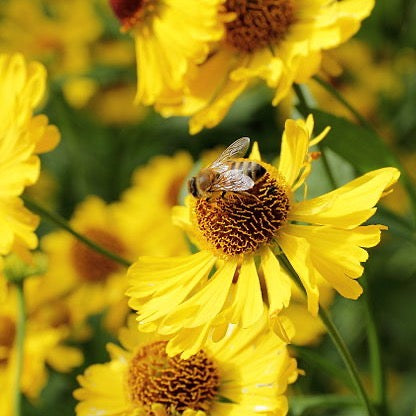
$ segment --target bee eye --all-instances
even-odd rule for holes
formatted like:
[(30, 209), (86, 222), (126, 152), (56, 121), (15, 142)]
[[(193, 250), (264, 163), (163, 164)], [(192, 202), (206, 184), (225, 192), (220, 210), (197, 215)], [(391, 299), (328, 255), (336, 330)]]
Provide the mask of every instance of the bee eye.
[(188, 184), (188, 192), (195, 197), (197, 196), (196, 182), (196, 178), (194, 177), (193, 177), (189, 179)]

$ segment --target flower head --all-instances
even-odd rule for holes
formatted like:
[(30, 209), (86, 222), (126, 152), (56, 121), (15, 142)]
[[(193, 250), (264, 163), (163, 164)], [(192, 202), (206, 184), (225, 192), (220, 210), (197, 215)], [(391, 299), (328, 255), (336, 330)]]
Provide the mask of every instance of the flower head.
[(185, 76), (189, 70), (190, 66), (201, 63), (209, 53), (208, 42), (214, 39), (219, 39), (223, 32), (223, 28), (217, 18), (217, 9), (223, 0), (202, 0), (196, 3), (192, 0), (179, 1), (173, 0), (110, 0), (110, 4), (115, 14), (120, 21), (123, 30), (130, 30), (136, 41), (137, 69), (139, 81), (136, 102), (148, 105), (154, 104), (163, 92), (168, 89), (176, 90), (182, 87)]
[(254, 82), (263, 81), (274, 90), (273, 105), (277, 105), (289, 92), (293, 83), (303, 83), (319, 71), (322, 51), (333, 48), (344, 42), (357, 32), (363, 19), (368, 16), (374, 5), (374, 0), (329, 1), (325, 0), (224, 0), (218, 10), (218, 19), (223, 24), (224, 32), (221, 38), (210, 43), (210, 52), (206, 59), (188, 72), (184, 88), (167, 90), (157, 101), (155, 106), (164, 116), (179, 115), (191, 116), (190, 131), (192, 135), (207, 127), (213, 127), (223, 119), (231, 105), (242, 92)]
[(210, 338), (221, 339), (230, 323), (246, 328), (255, 325), (264, 312), (264, 300), (268, 305), (270, 324), (278, 335), (287, 340), (287, 321), (279, 312), (288, 307), (291, 297), (291, 281), (287, 271), (288, 263), (296, 271), (306, 291), (309, 311), (314, 315), (318, 313), (319, 297), (318, 282), (325, 282), (345, 297), (355, 299), (361, 294), (362, 288), (356, 280), (364, 272), (361, 263), (369, 258), (365, 249), (379, 244), (382, 225), (361, 225), (375, 213), (375, 204), (399, 178), (399, 172), (394, 168), (385, 168), (370, 172), (322, 196), (298, 201), (295, 191), (303, 185), (310, 172), (313, 158), (308, 149), (324, 138), (328, 129), (312, 140), (313, 120), (311, 116), (306, 120), (287, 120), (283, 135), (280, 161), (277, 168), (262, 161), (256, 145), (249, 158), (235, 161), (233, 166), (243, 163), (258, 163), (264, 168), (264, 174), (246, 191), (218, 192), (214, 195), (198, 197), (188, 196), (185, 206), (176, 208), (174, 216), (176, 223), (184, 228), (199, 251), (189, 256), (166, 258), (142, 257), (129, 270), (130, 287), (127, 293), (130, 298), (130, 306), (137, 310), (139, 329), (143, 331), (154, 331), (171, 336), (167, 350), (171, 356), (184, 351), (185, 357), (197, 352)]
[(166, 341), (156, 334), (139, 334), (131, 318), (128, 327), (120, 331), (120, 339), (124, 349), (109, 344), (111, 362), (91, 366), (78, 379), (81, 387), (73, 393), (80, 402), (76, 408), (77, 416), (89, 416), (92, 410), (111, 416), (122, 414), (127, 416), (146, 415), (173, 416), (174, 415), (197, 416), (228, 414), (244, 414), (251, 415), (268, 413), (276, 415), (285, 415), (287, 411), (287, 400), (284, 395), (288, 383), (294, 382), (297, 376), (296, 361), (289, 356), (285, 344), (266, 331), (267, 322), (264, 318), (257, 327), (246, 330), (230, 329), (222, 340), (216, 343), (210, 343), (186, 361), (177, 356), (170, 357), (165, 353)]
[(43, 115), (33, 116), (33, 111), (38, 105), (44, 94), (46, 73), (44, 67), (36, 62), (26, 63), (22, 55), (17, 54), (13, 55), (0, 54), (0, 99), (2, 103), (0, 113), (0, 247), (0, 255), (5, 255), (13, 248), (35, 248), (37, 244), (37, 239), (34, 231), (38, 223), (38, 218), (25, 208), (22, 201), (19, 197), (27, 186), (34, 184), (38, 178), (40, 170), (40, 161), (37, 154), (52, 150), (57, 144), (59, 140), (59, 133), (55, 126), (48, 125), (48, 119)]

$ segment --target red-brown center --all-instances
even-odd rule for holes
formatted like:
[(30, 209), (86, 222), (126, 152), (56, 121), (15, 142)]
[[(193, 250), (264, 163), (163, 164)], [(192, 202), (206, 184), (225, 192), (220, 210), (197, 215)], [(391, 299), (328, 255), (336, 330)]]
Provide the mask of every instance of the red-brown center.
[(250, 53), (266, 46), (271, 46), (284, 38), (294, 20), (294, 15), (293, 0), (225, 0), (225, 11), (236, 13), (236, 18), (232, 21), (225, 24), (226, 30), (226, 42), (238, 50), (244, 52)]
[[(119, 270), (120, 268), (119, 264), (105, 256), (95, 251), (79, 240), (75, 240), (71, 249), (71, 257), (73, 265), (81, 278), (87, 281), (94, 282), (105, 281), (110, 274)], [(108, 231), (97, 228), (90, 228), (85, 231), (84, 234), (93, 241), (111, 252), (122, 256), (125, 252), (125, 247), (118, 237)]]
[(213, 248), (226, 256), (231, 256), (255, 252), (262, 245), (270, 242), (278, 230), (286, 221), (290, 206), (287, 190), (283, 181), (280, 183), (267, 172), (250, 190), (243, 192), (229, 192), (213, 200), (209, 198), (200, 198), (195, 201), (195, 217), (196, 223), (204, 238)]
[(122, 25), (122, 30), (128, 30), (142, 19), (145, 15), (147, 11), (151, 11), (153, 8), (153, 4), (155, 0), (110, 0), (110, 5), (113, 11), (116, 16), (120, 21)]
[(213, 361), (202, 351), (192, 356), (187, 360), (181, 360), (179, 356), (168, 357), (165, 351), (166, 342), (158, 341), (140, 348), (130, 362), (127, 379), (132, 401), (139, 405), (144, 407), (148, 415), (154, 416), (152, 410), (152, 405), (157, 403), (165, 406), (168, 415), (176, 415), (188, 408), (190, 409), (208, 411), (218, 391), (219, 379), (218, 371)]

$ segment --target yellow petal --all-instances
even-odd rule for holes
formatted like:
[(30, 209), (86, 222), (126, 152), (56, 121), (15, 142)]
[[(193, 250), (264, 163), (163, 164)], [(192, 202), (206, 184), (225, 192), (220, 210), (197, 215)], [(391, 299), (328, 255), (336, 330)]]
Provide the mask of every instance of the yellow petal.
[(350, 229), (356, 227), (365, 221), (373, 215), (375, 211), (374, 207), (385, 191), (395, 183), (398, 179), (400, 174), (398, 170), (394, 168), (383, 168), (368, 173), (327, 194), (295, 204), (290, 213), (291, 220), (316, 224), (333, 225), (337, 227)]
[(360, 263), (366, 261), (368, 257), (367, 252), (361, 247), (371, 247), (377, 244), (380, 240), (380, 232), (386, 227), (375, 225), (363, 226), (350, 230), (345, 230), (324, 226), (305, 226), (292, 224), (287, 227), (287, 232), (296, 237), (305, 239), (308, 243), (310, 247), (310, 252), (313, 265), (316, 272), (342, 295), (348, 298), (356, 299), (362, 292), (360, 285), (354, 280), (362, 275), (363, 271), (363, 267)]
[(222, 310), (230, 288), (237, 266), (237, 260), (225, 262), (196, 294), (190, 297), (176, 308), (163, 320), (161, 325), (169, 327), (176, 326), (190, 328), (200, 326), (211, 320)]
[(206, 280), (209, 273), (216, 260), (210, 252), (202, 251), (201, 252), (188, 256), (169, 258), (159, 258), (145, 257), (141, 258), (129, 269), (128, 274), (130, 285), (127, 294), (130, 298), (129, 305), (138, 311), (138, 319), (140, 323), (146, 323), (157, 320), (172, 311), (185, 300), (194, 288), (202, 281)]
[(308, 131), (304, 122), (303, 123), (288, 119), (285, 124), (285, 128), (282, 139), (282, 143), (279, 167), (279, 171), (285, 179), (287, 184), (291, 187), (293, 186), (300, 173), (305, 161), (309, 146), (309, 140), (310, 136)]
[(290, 234), (290, 231), (286, 232), (286, 229), (282, 229), (279, 234), (277, 241), (282, 250), (287, 257), (292, 266), (298, 275), (307, 293), (308, 309), (313, 315), (317, 315), (319, 306), (318, 302), (319, 296), (319, 291), (316, 282), (315, 270), (311, 261), (310, 254), (310, 246), (306, 240), (302, 238), (296, 237)]
[(266, 285), (269, 304), (270, 314), (278, 312), (289, 305), (291, 294), (291, 281), (285, 270), (281, 269), (279, 262), (270, 249), (267, 246), (261, 254), (261, 267)]

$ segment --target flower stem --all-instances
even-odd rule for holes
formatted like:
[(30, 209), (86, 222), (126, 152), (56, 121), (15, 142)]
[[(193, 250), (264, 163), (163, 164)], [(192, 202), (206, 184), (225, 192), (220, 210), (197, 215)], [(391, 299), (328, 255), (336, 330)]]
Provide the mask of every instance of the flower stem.
[(339, 353), (350, 375), (357, 392), (364, 404), (367, 410), (368, 416), (373, 416), (377, 415), (373, 406), (364, 388), (359, 375), (358, 370), (345, 342), (333, 322), (328, 312), (320, 306), (319, 315), (322, 321), (325, 325), (331, 338)]
[(367, 277), (365, 274), (361, 277), (361, 281), (364, 287), (364, 291), (363, 298), (367, 323), (368, 344), (369, 346), (371, 371), (374, 390), (374, 396), (375, 403), (382, 415), (388, 415), (388, 409), (386, 389), (386, 381), (382, 357), (381, 352), (379, 336), (375, 322), (374, 315), (371, 306), (371, 299), (369, 294), (368, 281)]
[(27, 197), (23, 197), (24, 202), (29, 209), (48, 221), (60, 227), (65, 230), (71, 234), (76, 238), (88, 246), (93, 250), (103, 255), (125, 267), (129, 267), (131, 264), (129, 261), (110, 251), (96, 243), (91, 240), (90, 239), (74, 230), (66, 220), (58, 214), (51, 212), (45, 208), (41, 206), (36, 202)]
[[(350, 352), (346, 344), (338, 330), (334, 324), (328, 312), (320, 305), (319, 311), (319, 315), (328, 332), (346, 367), (356, 391), (363, 403), (367, 411), (368, 416), (378, 416), (366, 392), (360, 379), (358, 370)], [(296, 271), (294, 270), (286, 256), (282, 252), (281, 259), (286, 269), (300, 289), (305, 293), (305, 290), (301, 284), (300, 279)]]
[(24, 297), (23, 286), (23, 281), (16, 282), (15, 286), (17, 290), (17, 316), (16, 339), (16, 363), (15, 368), (14, 403), (14, 416), (21, 416), (21, 403), (22, 399), (21, 384), (21, 376), (23, 371), (24, 353), (24, 344), (26, 325), (26, 317)]
[(356, 119), (362, 126), (367, 128), (371, 130), (374, 130), (368, 121), (346, 100), (340, 92), (329, 83), (316, 75), (312, 78), (318, 83), (335, 98), (345, 107), (353, 114)]

